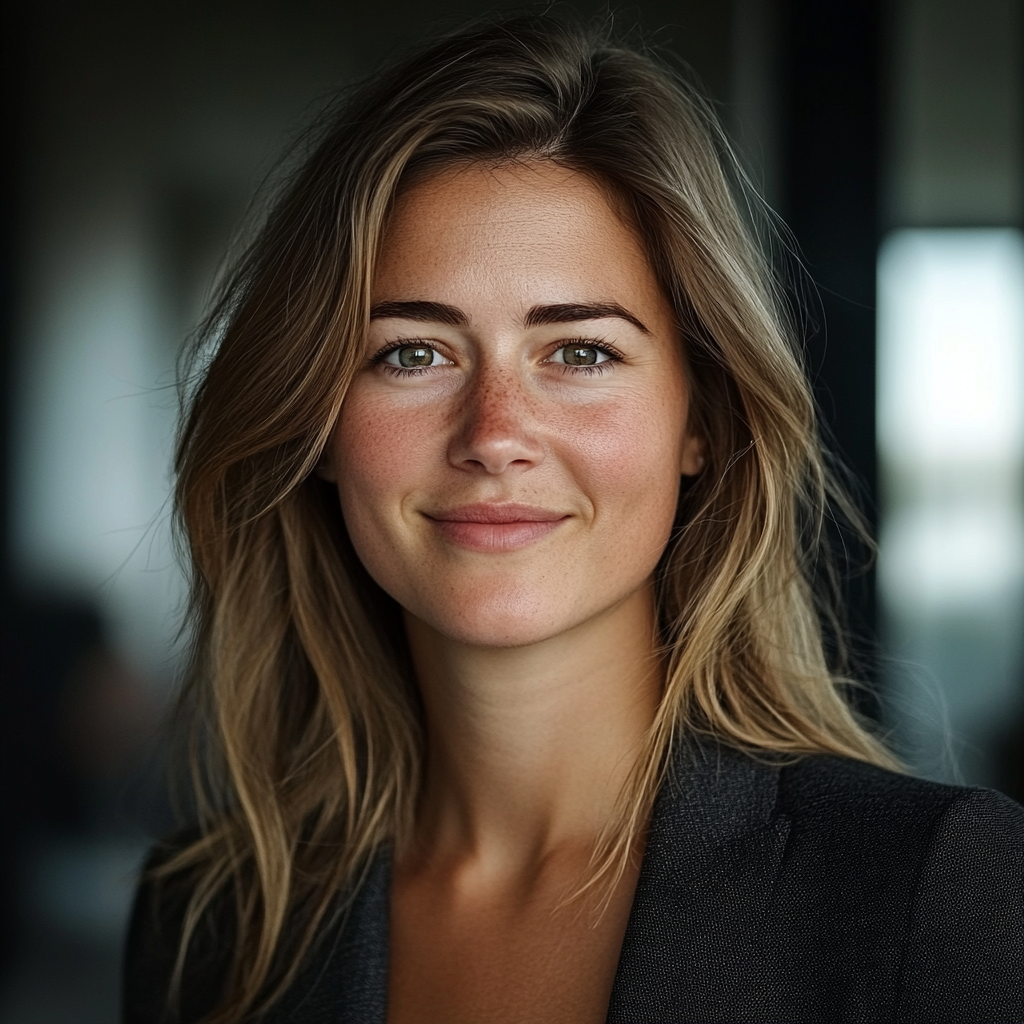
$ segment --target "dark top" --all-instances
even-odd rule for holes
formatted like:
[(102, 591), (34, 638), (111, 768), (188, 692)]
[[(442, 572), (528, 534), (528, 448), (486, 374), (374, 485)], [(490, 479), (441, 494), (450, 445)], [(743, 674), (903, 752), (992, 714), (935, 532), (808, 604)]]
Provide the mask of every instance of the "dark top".
[[(714, 744), (702, 743), (680, 752), (657, 802), (612, 991), (607, 1020), (616, 1024), (683, 1022), (1003, 1022), (1024, 1022), (1024, 809), (995, 791), (939, 785), (831, 756), (810, 756), (782, 768)], [(386, 853), (376, 858), (345, 919), (326, 929), (295, 984), (264, 1020), (271, 1024), (383, 1024), (387, 1013), (389, 857)], [(141, 887), (127, 944), (123, 1024), (157, 1024), (173, 959), (181, 906), (170, 899), (155, 903), (151, 886)], [(179, 1021), (192, 1022), (212, 1006), (218, 992), (231, 935), (206, 933), (186, 967)]]

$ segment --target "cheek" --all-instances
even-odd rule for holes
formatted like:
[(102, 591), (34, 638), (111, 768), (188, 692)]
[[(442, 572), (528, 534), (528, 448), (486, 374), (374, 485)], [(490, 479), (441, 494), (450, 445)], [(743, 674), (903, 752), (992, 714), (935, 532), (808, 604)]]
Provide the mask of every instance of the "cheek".
[(682, 440), (686, 417), (686, 395), (671, 393), (666, 389), (665, 394), (647, 391), (594, 411), (574, 434), (574, 446), (580, 454), (578, 463), (581, 482), (594, 498), (596, 515), (615, 513), (616, 517), (629, 516), (628, 529), (641, 527), (667, 533), (675, 514), (680, 478)]
[(386, 592), (404, 604), (406, 597), (401, 559), (395, 559), (404, 538), (402, 515), (404, 497), (421, 487), (424, 468), (432, 462), (428, 451), (432, 432), (419, 416), (397, 411), (354, 386), (347, 397), (330, 442), (339, 500), (348, 535), (356, 552), (367, 571)]
[(648, 391), (637, 395), (635, 401), (621, 402), (593, 412), (574, 434), (573, 477), (592, 504), (591, 544), (577, 550), (574, 562), (593, 597), (630, 593), (651, 577), (665, 549), (676, 515), (680, 483), (681, 436), (685, 426), (685, 397), (657, 396)]
[(416, 475), (424, 466), (428, 435), (415, 416), (396, 414), (395, 410), (360, 394), (355, 387), (344, 405), (331, 441), (340, 497), (346, 519), (361, 512), (377, 513), (398, 494), (415, 485)]

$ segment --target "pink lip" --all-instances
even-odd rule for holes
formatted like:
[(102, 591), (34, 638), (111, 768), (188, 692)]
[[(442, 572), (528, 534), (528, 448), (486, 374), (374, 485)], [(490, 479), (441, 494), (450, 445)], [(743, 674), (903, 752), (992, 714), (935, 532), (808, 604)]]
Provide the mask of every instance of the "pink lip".
[(458, 546), (478, 551), (510, 551), (520, 549), (549, 534), (569, 517), (563, 513), (518, 503), (475, 503), (431, 513), (427, 516), (448, 540)]

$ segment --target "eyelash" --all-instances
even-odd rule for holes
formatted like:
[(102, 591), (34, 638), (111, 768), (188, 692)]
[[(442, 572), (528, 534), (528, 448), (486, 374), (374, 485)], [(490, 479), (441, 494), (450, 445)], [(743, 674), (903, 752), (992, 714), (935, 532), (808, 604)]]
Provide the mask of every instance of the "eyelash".
[[(615, 363), (622, 362), (623, 356), (617, 349), (605, 342), (587, 338), (572, 338), (564, 341), (553, 350), (551, 355), (565, 348), (578, 347), (592, 348), (609, 357), (605, 362), (588, 365), (575, 365), (563, 363), (548, 363), (571, 375), (583, 375), (590, 376), (603, 374)], [(383, 348), (372, 357), (372, 361), (389, 374), (396, 377), (418, 376), (436, 367), (400, 367), (384, 362), (387, 356), (396, 350), (409, 346), (418, 345), (438, 351), (436, 346), (422, 340), (409, 338), (397, 340)]]

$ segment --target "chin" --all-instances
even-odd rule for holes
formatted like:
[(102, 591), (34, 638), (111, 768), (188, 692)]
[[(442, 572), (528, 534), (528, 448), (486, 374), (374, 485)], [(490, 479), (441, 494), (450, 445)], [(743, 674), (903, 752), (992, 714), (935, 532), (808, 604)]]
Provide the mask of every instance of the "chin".
[(464, 594), (462, 599), (451, 604), (435, 601), (431, 606), (413, 612), (434, 630), (452, 640), (468, 646), (490, 648), (519, 648), (542, 642), (560, 634), (578, 624), (575, 617), (566, 614), (568, 602), (562, 597), (555, 599), (548, 595), (504, 592), (490, 595)]

